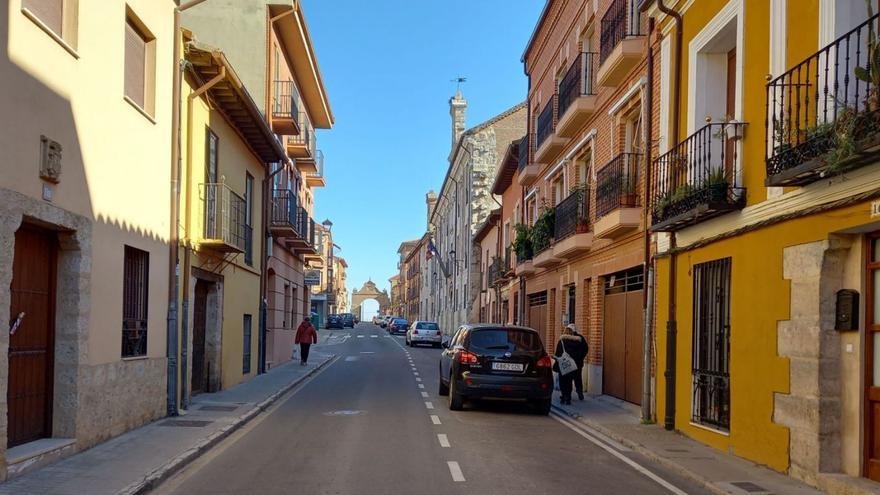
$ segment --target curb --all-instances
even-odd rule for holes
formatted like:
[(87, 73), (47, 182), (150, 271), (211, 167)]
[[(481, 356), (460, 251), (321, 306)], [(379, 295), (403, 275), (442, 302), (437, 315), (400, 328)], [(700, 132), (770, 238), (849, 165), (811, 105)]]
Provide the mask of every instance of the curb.
[(304, 381), (316, 374), (330, 363), (335, 362), (338, 355), (330, 354), (326, 360), (319, 364), (308, 373), (290, 382), (264, 400), (258, 403), (251, 409), (237, 418), (234, 422), (221, 428), (172, 459), (167, 463), (151, 472), (140, 481), (136, 482), (117, 492), (117, 495), (143, 495), (158, 487), (161, 483), (175, 474), (205, 453), (234, 432), (242, 427), (264, 411), (285, 394)]
[(622, 444), (628, 448), (649, 459), (696, 483), (717, 495), (730, 495), (733, 493), (717, 485), (712, 481), (691, 470), (684, 467), (668, 458), (663, 456), (644, 446), (604, 427), (597, 423), (587, 419), (579, 413), (567, 410), (553, 403), (552, 409), (556, 411), (580, 422), (608, 437)]

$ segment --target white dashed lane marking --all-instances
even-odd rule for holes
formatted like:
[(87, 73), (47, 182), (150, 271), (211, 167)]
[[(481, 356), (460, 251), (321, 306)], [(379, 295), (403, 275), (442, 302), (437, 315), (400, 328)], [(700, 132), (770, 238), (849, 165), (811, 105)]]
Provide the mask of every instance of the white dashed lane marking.
[(438, 434), (437, 437), (441, 447), (445, 448), (449, 448), (450, 444), (448, 438), (446, 434)]
[(423, 389), (424, 389), (424, 385), (420, 383), (419, 385), (418, 383), (418, 388)]
[(431, 420), (434, 425), (441, 425), (441, 422), (439, 416), (435, 415), (430, 415)]
[(453, 481), (458, 482), (462, 482), (466, 481), (458, 462), (452, 461), (448, 461), (447, 464), (451, 474)]
[(427, 401), (425, 403), (426, 408), (430, 410), (433, 410), (434, 408), (433, 402)]
[(357, 335), (357, 338), (364, 338), (364, 335)]
[(420, 378), (416, 378), (417, 383), (418, 382), (420, 382), (423, 380)]
[(427, 392), (423, 392), (425, 391), (421, 392), (421, 396), (424, 398), (428, 398), (428, 396)]

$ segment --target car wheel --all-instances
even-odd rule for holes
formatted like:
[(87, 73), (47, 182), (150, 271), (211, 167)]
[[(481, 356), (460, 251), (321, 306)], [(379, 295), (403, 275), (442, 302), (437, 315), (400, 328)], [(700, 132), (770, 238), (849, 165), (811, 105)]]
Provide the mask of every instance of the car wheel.
[(436, 343), (432, 344), (432, 347), (435, 348), (440, 348), (441, 346), (440, 344)]
[(449, 409), (453, 411), (460, 411), (463, 409), (464, 399), (462, 395), (456, 390), (456, 382), (451, 375), (450, 377), (449, 392)]
[(552, 399), (543, 399), (541, 400), (533, 401), (532, 406), (536, 415), (547, 415), (550, 413), (552, 404)]

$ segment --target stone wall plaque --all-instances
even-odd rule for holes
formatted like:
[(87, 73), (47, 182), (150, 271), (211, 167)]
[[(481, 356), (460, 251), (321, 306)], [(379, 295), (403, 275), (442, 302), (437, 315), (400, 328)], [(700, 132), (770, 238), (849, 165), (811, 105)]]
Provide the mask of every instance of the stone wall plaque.
[(54, 183), (60, 182), (62, 150), (62, 146), (57, 142), (52, 140), (45, 136), (41, 135), (41, 150), (40, 177), (45, 180)]

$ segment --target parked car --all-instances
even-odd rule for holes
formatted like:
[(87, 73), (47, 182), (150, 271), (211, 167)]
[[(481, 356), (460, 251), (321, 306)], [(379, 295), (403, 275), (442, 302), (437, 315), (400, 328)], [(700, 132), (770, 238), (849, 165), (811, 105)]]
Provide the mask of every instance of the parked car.
[(328, 329), (332, 329), (334, 328), (343, 329), (344, 327), (342, 319), (338, 314), (332, 314), (327, 316), (326, 327)]
[(403, 318), (393, 318), (388, 325), (389, 332), (394, 334), (401, 333), (405, 334), (409, 326), (409, 322)]
[(379, 323), (380, 327), (385, 328), (387, 328), (388, 324), (393, 317), (394, 316), (388, 315), (384, 315), (386, 316), (383, 316)]
[(528, 401), (539, 414), (545, 415), (550, 413), (553, 385), (552, 360), (545, 350), (538, 332), (526, 327), (481, 324), (461, 326), (451, 340), (442, 344), (444, 348), (440, 358), (439, 396), (449, 396), (449, 409), (461, 410), (466, 399), (516, 399)]
[(354, 328), (355, 324), (354, 319), (354, 317), (352, 313), (344, 313), (338, 316), (340, 316), (341, 317), (343, 326), (344, 327)]
[(440, 347), (442, 342), (442, 333), (439, 328), (439, 326), (436, 322), (422, 321), (414, 321), (408, 330), (406, 336), (406, 345), (413, 347), (419, 344), (430, 344), (434, 347)]

